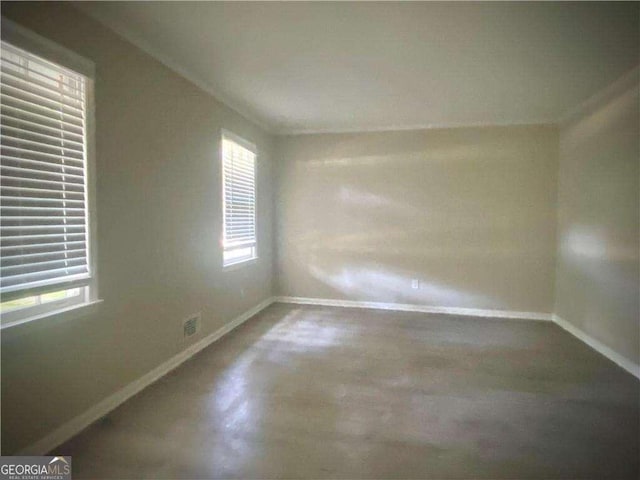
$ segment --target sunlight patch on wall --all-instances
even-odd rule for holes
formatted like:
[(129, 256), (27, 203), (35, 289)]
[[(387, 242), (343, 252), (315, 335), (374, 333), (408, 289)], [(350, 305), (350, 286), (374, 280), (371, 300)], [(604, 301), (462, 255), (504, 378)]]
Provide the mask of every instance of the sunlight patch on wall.
[(413, 277), (412, 273), (397, 273), (382, 269), (378, 266), (363, 266), (339, 267), (331, 272), (312, 263), (309, 267), (310, 274), (317, 279), (337, 290), (347, 298), (365, 299), (391, 301), (400, 303), (409, 302), (418, 302), (436, 306), (459, 305), (488, 306), (494, 303), (486, 296), (468, 292), (442, 283), (428, 280), (419, 280), (419, 289), (413, 290), (409, 289)]

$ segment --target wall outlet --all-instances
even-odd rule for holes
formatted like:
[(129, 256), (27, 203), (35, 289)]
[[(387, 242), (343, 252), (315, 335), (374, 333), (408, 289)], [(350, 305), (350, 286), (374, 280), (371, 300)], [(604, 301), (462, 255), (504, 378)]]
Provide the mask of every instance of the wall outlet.
[(201, 323), (201, 312), (193, 315), (183, 321), (183, 337), (185, 338), (190, 337), (194, 335), (199, 332)]
[(412, 279), (411, 286), (412, 289), (419, 289), (420, 287), (420, 283), (419, 279)]

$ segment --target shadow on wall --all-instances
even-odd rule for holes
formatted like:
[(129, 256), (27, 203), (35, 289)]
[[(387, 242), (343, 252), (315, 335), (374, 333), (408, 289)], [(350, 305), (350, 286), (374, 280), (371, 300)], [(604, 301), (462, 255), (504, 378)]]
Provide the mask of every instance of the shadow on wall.
[[(521, 128), (460, 129), (448, 131), (347, 135), (343, 143), (343, 136), (316, 136), (292, 139), (286, 150), (282, 183), (281, 240), (281, 269), (284, 294), (291, 295), (455, 307), (550, 312), (552, 304), (555, 234), (556, 133), (552, 128), (530, 127), (532, 132)], [(396, 152), (383, 155), (342, 155), (343, 150), (354, 152), (360, 142), (362, 153), (382, 143), (378, 137), (391, 137), (398, 146), (398, 135), (411, 145)], [(332, 147), (318, 145), (318, 137), (323, 137)], [(325, 158), (318, 158), (318, 149), (331, 154)], [(412, 288), (412, 280), (419, 280), (419, 288)]]
[(640, 362), (640, 331), (638, 320), (640, 313), (640, 252), (638, 248), (640, 223), (640, 140), (639, 136), (640, 66), (638, 66), (593, 97), (564, 122), (560, 131), (558, 254), (556, 282), (556, 314), (635, 363)]

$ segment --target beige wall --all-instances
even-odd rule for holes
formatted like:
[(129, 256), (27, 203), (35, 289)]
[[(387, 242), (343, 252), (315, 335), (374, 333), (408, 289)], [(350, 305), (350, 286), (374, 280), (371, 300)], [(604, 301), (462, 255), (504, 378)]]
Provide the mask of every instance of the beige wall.
[[(330, 134), (281, 137), (278, 142), (278, 274), (280, 295), (440, 306), (551, 313), (553, 305), (553, 282), (555, 263), (556, 194), (558, 137), (556, 127), (540, 126), (469, 128), (354, 134)], [(419, 279), (421, 288), (412, 290), (412, 279)]]
[(556, 301), (556, 314), (636, 364), (640, 363), (639, 253), (640, 243), (639, 233), (640, 201), (639, 195), (640, 155), (639, 137), (640, 125), (638, 69), (631, 73), (589, 101), (560, 129), (558, 255)]
[[(107, 29), (65, 4), (2, 3), (2, 15), (96, 62), (96, 94), (97, 198), (100, 296), (105, 301), (97, 314), (14, 338), (2, 337), (2, 454), (15, 453), (184, 349), (190, 342), (182, 340), (181, 319), (201, 310), (203, 317), (202, 337), (272, 295), (272, 214), (271, 159), (272, 139), (263, 131)], [(254, 142), (260, 150), (258, 181), (259, 261), (256, 265), (222, 273), (219, 240), (221, 229), (221, 182), (218, 152), (219, 131), (223, 127)]]
[[(556, 262), (556, 190), (560, 188), (556, 313), (638, 363), (638, 86), (626, 83), (562, 127), (560, 141), (555, 126), (465, 128), (357, 134), (284, 136), (275, 141), (263, 131), (107, 29), (65, 4), (2, 3), (2, 14), (96, 62), (96, 98), (97, 196), (100, 296), (105, 300), (98, 313), (2, 340), (2, 452), (8, 455), (30, 444), (189, 346), (181, 337), (181, 319), (201, 310), (204, 318), (200, 339), (272, 294), (272, 278), (277, 276), (280, 295), (548, 313), (553, 311)], [(221, 224), (218, 144), (220, 128), (229, 129), (259, 146), (259, 262), (253, 266), (222, 272), (219, 242)], [(272, 228), (274, 204), (278, 206), (277, 272), (272, 271)], [(278, 192), (273, 197), (271, 159), (277, 158)], [(412, 278), (420, 280), (420, 289), (412, 289)], [(562, 150), (558, 183), (558, 144)]]

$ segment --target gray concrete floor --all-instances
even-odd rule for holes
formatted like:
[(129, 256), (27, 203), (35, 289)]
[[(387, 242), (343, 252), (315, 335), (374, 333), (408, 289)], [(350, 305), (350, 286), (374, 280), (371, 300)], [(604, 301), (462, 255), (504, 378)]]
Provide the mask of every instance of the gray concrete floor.
[(275, 304), (202, 352), (54, 452), (73, 456), (74, 478), (201, 478), (507, 478), (511, 479), (556, 478), (639, 478), (640, 382), (553, 324), (545, 322), (470, 318), (383, 311)]

